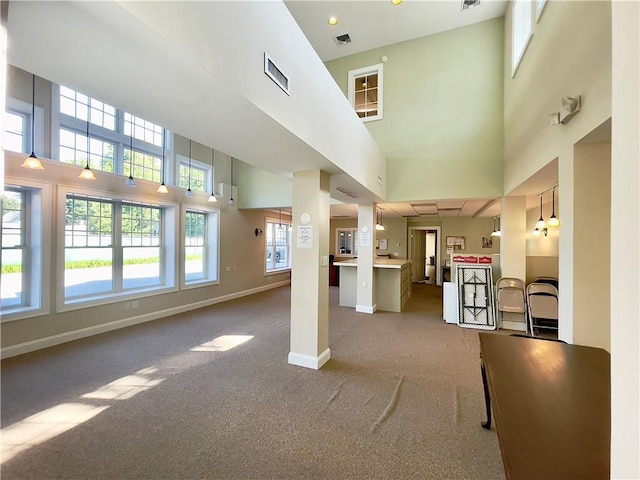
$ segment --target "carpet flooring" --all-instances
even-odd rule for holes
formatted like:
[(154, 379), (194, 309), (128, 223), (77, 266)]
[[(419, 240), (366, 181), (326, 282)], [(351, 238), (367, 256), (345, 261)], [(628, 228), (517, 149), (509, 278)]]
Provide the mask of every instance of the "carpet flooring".
[(485, 418), (477, 331), (443, 323), (440, 287), (416, 284), (404, 313), (361, 314), (338, 305), (338, 288), (330, 287), (330, 360), (319, 372), (288, 365), (290, 304), (290, 289), (285, 287), (2, 361), (2, 479), (503, 479), (504, 475), (496, 432), (483, 430), (479, 424)]

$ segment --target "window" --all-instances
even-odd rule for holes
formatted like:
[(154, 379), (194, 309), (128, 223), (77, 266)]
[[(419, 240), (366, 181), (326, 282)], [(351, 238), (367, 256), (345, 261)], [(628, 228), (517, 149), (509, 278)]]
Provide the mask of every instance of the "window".
[(512, 8), (512, 75), (513, 77), (523, 56), (532, 35), (532, 4), (531, 0), (514, 0)]
[(114, 107), (64, 86), (60, 86), (60, 112), (66, 115), (85, 121), (89, 118), (90, 123), (103, 127), (110, 130), (116, 130), (116, 110)]
[[(162, 127), (132, 114), (121, 111), (110, 105), (64, 86), (60, 86), (58, 95), (60, 115), (59, 144), (59, 160), (84, 167), (89, 156), (89, 164), (92, 169), (128, 176), (131, 172), (134, 178), (158, 183), (162, 182), (162, 151), (163, 131)], [(89, 144), (87, 148), (87, 118), (90, 122), (89, 137)]]
[(271, 219), (267, 219), (265, 231), (266, 253), (266, 264), (265, 271), (268, 273), (292, 268), (291, 267), (291, 237), (292, 235), (289, 223), (282, 223), (281, 220)]
[(131, 150), (126, 148), (124, 155), (125, 160), (124, 167), (124, 175), (129, 176), (132, 166), (133, 168), (132, 176), (135, 178), (142, 179), (158, 183), (160, 183), (162, 178), (162, 159), (146, 153), (133, 150), (133, 159), (131, 159)]
[(381, 120), (383, 117), (383, 64), (380, 64), (372, 66), (366, 67), (348, 72), (348, 97), (351, 104), (360, 118), (364, 121)]
[(124, 134), (131, 137), (133, 127), (133, 137), (139, 140), (158, 146), (162, 147), (162, 127), (151, 122), (136, 116), (129, 113), (124, 113)]
[(115, 145), (111, 143), (95, 138), (89, 138), (89, 150), (87, 150), (87, 139), (86, 134), (82, 134), (62, 128), (60, 130), (60, 149), (59, 160), (66, 163), (71, 163), (78, 166), (84, 167), (87, 162), (87, 157), (89, 157), (89, 166), (93, 169), (109, 172), (114, 172), (114, 155)]
[(218, 281), (218, 211), (203, 211), (186, 208), (184, 215), (184, 286), (202, 285), (204, 283), (214, 283)]
[(48, 305), (48, 291), (43, 290), (44, 279), (49, 275), (48, 251), (43, 248), (43, 242), (49, 238), (49, 228), (44, 219), (50, 217), (49, 208), (49, 186), (23, 180), (21, 185), (6, 185), (2, 203), (2, 268), (1, 295), (0, 304), (4, 321), (45, 313)]
[(178, 186), (187, 190), (190, 187), (193, 192), (207, 192), (211, 187), (210, 183), (211, 173), (211, 166), (201, 162), (191, 159), (191, 168), (189, 165), (189, 159), (178, 154), (179, 160), (179, 181)]
[(349, 228), (347, 229), (336, 229), (336, 256), (351, 257), (357, 257), (358, 253), (358, 228)]
[(117, 199), (89, 196), (76, 193), (67, 193), (65, 197), (66, 205), (64, 255), (65, 260), (64, 277), (64, 294), (65, 304), (171, 286), (173, 282), (170, 274), (172, 257), (164, 254), (172, 249), (165, 249), (164, 233), (165, 219), (171, 208)]
[(20, 114), (9, 112), (5, 112), (5, 129), (3, 143), (5, 149), (17, 152), (26, 153), (27, 149), (25, 132), (26, 116)]

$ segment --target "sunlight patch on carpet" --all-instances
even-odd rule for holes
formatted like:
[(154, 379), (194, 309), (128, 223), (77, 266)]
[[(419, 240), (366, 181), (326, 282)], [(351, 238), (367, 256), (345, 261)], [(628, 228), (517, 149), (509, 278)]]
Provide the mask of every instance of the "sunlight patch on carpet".
[(223, 335), (211, 340), (191, 349), (191, 351), (198, 352), (222, 352), (230, 350), (254, 338), (254, 335)]

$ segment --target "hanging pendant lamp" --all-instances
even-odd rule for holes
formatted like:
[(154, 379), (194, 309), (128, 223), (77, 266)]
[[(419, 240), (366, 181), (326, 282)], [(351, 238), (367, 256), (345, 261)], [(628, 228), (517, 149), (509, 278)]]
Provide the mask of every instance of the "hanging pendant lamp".
[(192, 142), (190, 139), (189, 146), (189, 159), (188, 170), (189, 168), (188, 175), (188, 188), (184, 195), (187, 197), (193, 197), (193, 193), (191, 189), (191, 166), (192, 158), (191, 160), (192, 150)]
[(34, 149), (35, 141), (35, 73), (32, 76), (32, 104), (31, 127), (31, 146), (32, 150), (30, 156), (25, 159), (21, 166), (25, 168), (40, 170), (44, 169), (42, 164), (35, 154), (35, 147)]
[(546, 226), (546, 224), (543, 218), (542, 205), (543, 197), (542, 199), (542, 194), (540, 194), (540, 217), (535, 226), (539, 230), (543, 230)]
[(86, 165), (84, 169), (83, 169), (78, 177), (87, 180), (97, 180), (93, 172), (90, 168), (89, 164), (90, 152), (90, 147), (89, 124), (89, 110), (87, 113), (86, 140), (87, 138), (87, 154)]
[(218, 201), (215, 195), (214, 190), (214, 157), (215, 151), (212, 147), (211, 169), (211, 194), (209, 198), (208, 197), (208, 202), (215, 203)]
[(230, 205), (234, 205), (233, 192), (233, 167), (234, 159), (232, 156), (231, 161), (231, 195), (228, 204)]
[(167, 186), (166, 187), (164, 179), (165, 173), (165, 149), (166, 133), (166, 129), (163, 128), (163, 138), (162, 143), (163, 141), (162, 150), (162, 162), (161, 166), (162, 170), (162, 182), (160, 186), (158, 187), (157, 192), (165, 194), (169, 193)]
[(555, 187), (552, 192), (552, 214), (550, 218), (546, 224), (550, 227), (559, 227), (560, 223), (559, 219), (556, 217), (555, 212)]
[(133, 123), (131, 124), (130, 141), (130, 155), (129, 164), (130, 174), (126, 182), (126, 185), (130, 187), (136, 187), (137, 183), (132, 174), (133, 172), (133, 154), (134, 156), (132, 144), (133, 128)]

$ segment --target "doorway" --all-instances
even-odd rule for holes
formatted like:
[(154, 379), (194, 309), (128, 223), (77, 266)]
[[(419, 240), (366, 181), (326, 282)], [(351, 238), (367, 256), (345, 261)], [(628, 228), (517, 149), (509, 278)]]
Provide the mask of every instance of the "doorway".
[(411, 282), (417, 282), (438, 285), (442, 285), (440, 259), (438, 254), (441, 235), (441, 231), (440, 227), (433, 226), (409, 227), (409, 259), (411, 262)]

